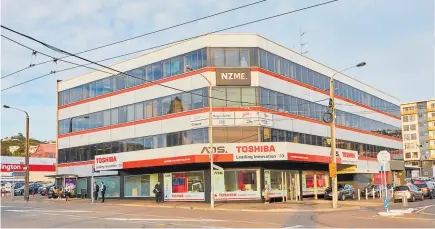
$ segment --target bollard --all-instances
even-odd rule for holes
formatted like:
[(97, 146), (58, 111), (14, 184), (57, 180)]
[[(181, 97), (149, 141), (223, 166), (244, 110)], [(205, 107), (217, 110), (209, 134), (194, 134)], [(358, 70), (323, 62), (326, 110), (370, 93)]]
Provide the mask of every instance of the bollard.
[(360, 201), (360, 189), (357, 190), (358, 194), (358, 201)]
[(372, 191), (373, 197), (374, 200), (375, 198), (375, 192), (374, 187)]
[(368, 189), (366, 188), (365, 191), (365, 195), (367, 201), (368, 199)]
[(406, 196), (403, 196), (402, 199), (403, 207), (408, 207), (408, 201)]

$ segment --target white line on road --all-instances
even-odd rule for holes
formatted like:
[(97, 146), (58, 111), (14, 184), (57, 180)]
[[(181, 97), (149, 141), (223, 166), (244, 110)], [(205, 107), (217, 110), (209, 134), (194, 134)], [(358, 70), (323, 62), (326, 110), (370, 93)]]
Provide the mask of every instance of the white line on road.
[(435, 206), (435, 205), (430, 205), (422, 207), (417, 211), (414, 213), (418, 213), (430, 207), (431, 207)]
[(16, 209), (12, 209), (10, 210), (5, 210), (3, 211), (14, 212), (22, 212), (20, 213), (27, 212), (55, 212), (72, 213), (89, 213), (93, 211), (72, 210), (52, 210), (36, 209), (26, 210)]
[(175, 222), (181, 222), (179, 221), (186, 222), (224, 222), (228, 220), (205, 219), (162, 219), (140, 218), (102, 218), (106, 220), (125, 221), (156, 221)]

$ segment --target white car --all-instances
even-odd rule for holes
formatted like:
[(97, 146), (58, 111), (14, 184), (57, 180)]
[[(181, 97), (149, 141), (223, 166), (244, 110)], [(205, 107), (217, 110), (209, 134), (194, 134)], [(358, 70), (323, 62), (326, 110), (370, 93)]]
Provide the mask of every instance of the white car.
[(1, 185), (1, 191), (4, 192), (11, 192), (11, 188), (12, 184), (10, 183), (5, 183)]

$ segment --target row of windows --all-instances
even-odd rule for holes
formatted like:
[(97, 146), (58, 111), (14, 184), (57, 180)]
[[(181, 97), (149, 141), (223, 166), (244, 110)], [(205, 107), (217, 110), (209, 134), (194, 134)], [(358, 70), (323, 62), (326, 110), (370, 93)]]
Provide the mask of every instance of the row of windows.
[[(59, 149), (59, 163), (63, 163), (92, 160), (97, 155), (126, 152), (175, 146), (193, 144), (208, 143), (208, 128), (196, 129), (172, 133), (121, 140), (63, 149)], [(330, 147), (328, 143), (328, 137), (319, 136), (282, 130), (268, 128), (254, 127), (219, 127), (213, 129), (213, 141), (216, 143), (255, 142), (292, 142), (302, 144)], [(376, 158), (379, 151), (384, 150), (391, 152), (399, 151), (399, 149), (395, 149), (367, 144), (337, 139), (336, 144), (337, 148), (358, 151), (360, 156)]]
[(59, 92), (59, 106), (65, 105), (89, 98), (102, 95), (111, 92), (120, 90), (164, 78), (180, 74), (185, 72), (185, 66), (188, 65), (195, 69), (199, 69), (207, 66), (207, 52), (205, 48), (188, 53), (152, 64), (127, 71), (126, 74), (120, 74), (111, 76), (106, 78), (73, 88)]
[[(328, 137), (319, 136), (289, 131), (281, 130), (276, 129), (264, 128), (263, 133), (263, 142), (292, 142), (302, 144), (314, 145), (319, 146), (330, 147)], [(399, 151), (401, 149), (395, 149), (386, 147), (367, 144), (344, 140), (336, 139), (336, 148), (357, 151), (359, 152), (359, 156), (363, 157), (367, 157), (376, 158), (379, 151), (385, 150), (389, 152)]]
[(170, 114), (190, 110), (202, 108), (208, 106), (208, 91), (206, 87), (188, 92), (178, 94), (159, 98), (147, 101), (114, 108), (102, 111), (84, 115), (62, 120), (59, 121), (59, 134), (70, 133), (70, 126), (72, 123), (72, 132), (85, 130), (122, 123)]
[(178, 132), (142, 137), (109, 142), (95, 144), (63, 149), (59, 149), (58, 153), (59, 159), (59, 163), (65, 163), (82, 161), (93, 160), (96, 154), (97, 155), (135, 151), (177, 146), (182, 145), (206, 143), (208, 142), (208, 128), (202, 128), (201, 129), (197, 129)]
[[(260, 93), (260, 102), (261, 106), (276, 110), (285, 111), (297, 115), (323, 121), (323, 114), (328, 111), (329, 107), (319, 104), (313, 102), (277, 92), (265, 88), (261, 88)], [(400, 138), (402, 137), (400, 128), (394, 126), (370, 119), (340, 110), (336, 110), (337, 119), (336, 120), (337, 125), (340, 125), (363, 130), (385, 135)]]
[(406, 115), (404, 116), (403, 117), (403, 122), (412, 122), (416, 120), (416, 116), (414, 115)]
[(404, 125), (403, 128), (404, 131), (411, 131), (409, 130), (414, 131), (416, 130), (416, 124), (413, 124), (409, 125)]
[[(207, 47), (199, 50), (128, 71), (126, 73), (129, 75), (120, 74), (109, 77), (83, 85), (74, 88), (59, 92), (59, 105), (65, 105), (111, 92), (167, 77), (184, 73), (188, 64), (194, 69), (202, 68), (207, 66)], [(326, 91), (329, 90), (329, 77), (314, 71), (264, 50), (257, 48), (210, 48), (210, 65), (218, 67), (242, 67), (257, 66), (307, 84)], [(336, 80), (335, 83), (335, 93), (351, 100), (394, 115), (399, 116), (399, 106), (378, 98), (365, 92)]]
[[(326, 91), (329, 90), (329, 83), (330, 77), (324, 75), (276, 55), (261, 49), (259, 51), (260, 67), (276, 73), (293, 79)], [(337, 80), (335, 80), (335, 94), (376, 109), (400, 117), (400, 108), (396, 105), (381, 99)]]

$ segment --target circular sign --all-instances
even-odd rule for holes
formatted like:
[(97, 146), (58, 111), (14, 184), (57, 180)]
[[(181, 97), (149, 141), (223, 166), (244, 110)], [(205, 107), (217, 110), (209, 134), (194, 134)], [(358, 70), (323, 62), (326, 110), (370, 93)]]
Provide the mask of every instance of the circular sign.
[(389, 152), (384, 150), (382, 151), (381, 151), (377, 154), (377, 158), (378, 162), (385, 163), (390, 161), (391, 157)]
[(324, 113), (323, 117), (323, 121), (327, 123), (331, 123), (332, 121), (332, 114), (329, 112), (325, 112), (327, 113)]

